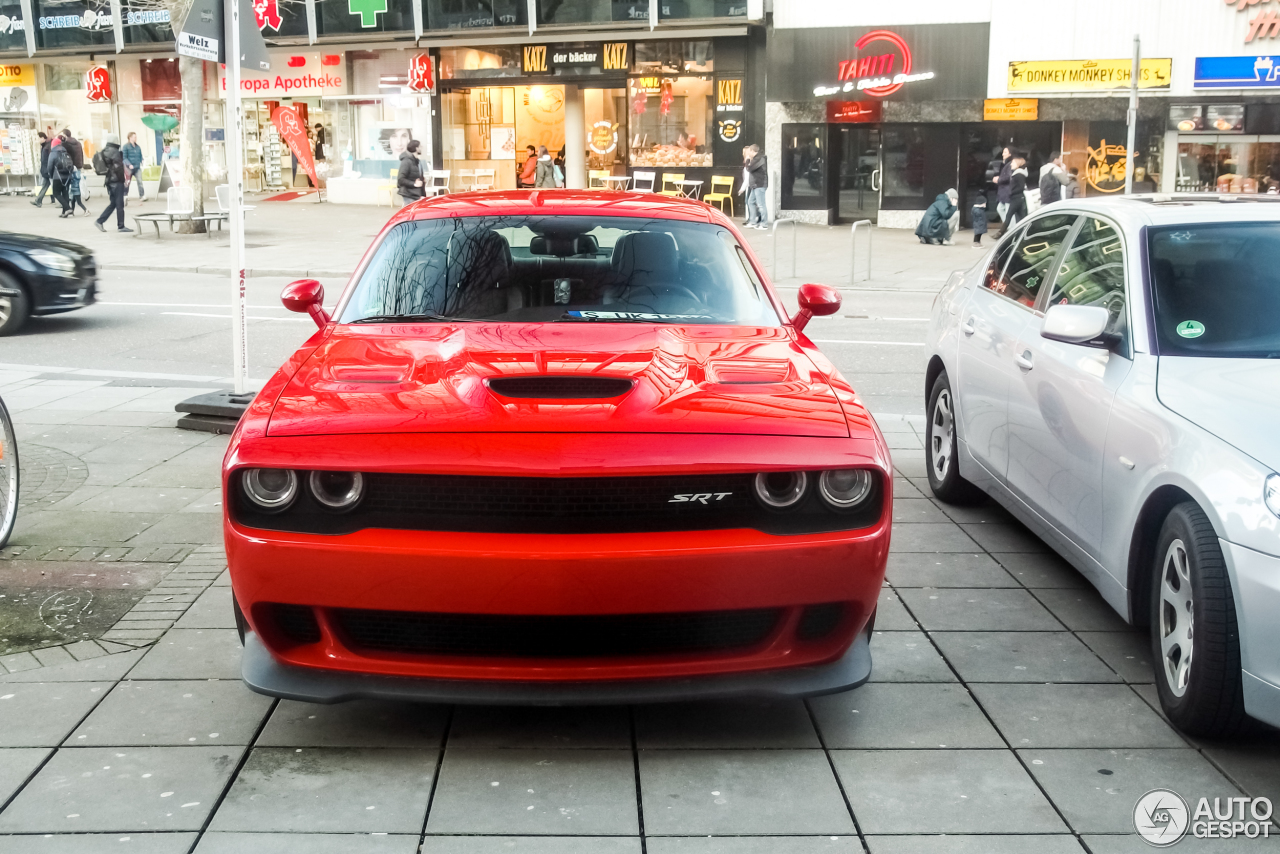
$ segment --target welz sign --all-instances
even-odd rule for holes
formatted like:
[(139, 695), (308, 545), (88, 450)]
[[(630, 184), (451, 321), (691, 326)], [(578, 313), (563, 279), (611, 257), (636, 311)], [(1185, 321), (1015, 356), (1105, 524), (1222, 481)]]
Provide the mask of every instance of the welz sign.
[(183, 32), (178, 34), (176, 41), (177, 52), (181, 55), (212, 62), (218, 62), (220, 58), (219, 51), (219, 39)]
[(1196, 57), (1195, 62), (1193, 87), (1198, 88), (1222, 88), (1233, 89), (1256, 88), (1280, 88), (1280, 56), (1229, 56), (1225, 57)]
[(905, 84), (934, 78), (934, 72), (913, 72), (911, 50), (899, 34), (884, 30), (876, 30), (865, 34), (854, 44), (859, 56), (837, 62), (837, 85), (820, 85), (814, 88), (814, 95), (820, 97), (858, 91), (877, 97), (886, 97), (901, 89)]

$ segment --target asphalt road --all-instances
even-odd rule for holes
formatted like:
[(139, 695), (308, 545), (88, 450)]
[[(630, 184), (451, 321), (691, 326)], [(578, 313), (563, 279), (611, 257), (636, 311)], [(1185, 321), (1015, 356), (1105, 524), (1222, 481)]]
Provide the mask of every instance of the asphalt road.
[[(33, 319), (16, 335), (0, 339), (0, 364), (128, 372), (215, 384), (231, 375), (230, 282), (224, 277), (186, 273), (106, 272), (100, 278), (100, 303), (65, 315)], [(874, 413), (922, 414), (923, 337), (933, 293), (926, 290), (845, 289), (843, 309), (833, 317), (813, 319), (808, 331), (863, 396)], [(248, 280), (250, 378), (263, 382), (314, 329), (310, 318), (284, 310), (278, 298), (288, 278), (252, 278)], [(346, 282), (340, 280), (322, 280), (332, 305)], [(779, 289), (789, 306), (795, 307), (795, 287)]]

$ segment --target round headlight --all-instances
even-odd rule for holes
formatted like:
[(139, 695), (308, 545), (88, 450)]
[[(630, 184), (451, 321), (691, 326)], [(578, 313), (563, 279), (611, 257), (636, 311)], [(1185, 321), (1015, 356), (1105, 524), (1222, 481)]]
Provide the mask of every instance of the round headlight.
[(807, 485), (807, 474), (803, 472), (772, 472), (757, 474), (754, 481), (754, 487), (757, 498), (768, 507), (776, 509), (785, 509), (794, 506), (803, 498)]
[(864, 469), (824, 470), (819, 479), (819, 491), (825, 501), (832, 507), (842, 510), (852, 509), (867, 499), (871, 493), (873, 482), (872, 473)]
[(1280, 474), (1273, 474), (1269, 475), (1264, 483), (1264, 501), (1269, 509), (1280, 518)]
[(242, 476), (243, 489), (247, 498), (262, 511), (269, 512), (280, 512), (288, 508), (296, 497), (298, 489), (298, 479), (295, 471), (284, 469), (248, 469)]
[(346, 511), (355, 507), (363, 496), (363, 475), (358, 472), (330, 471), (312, 471), (309, 477), (309, 485), (311, 493), (326, 508), (337, 511)]

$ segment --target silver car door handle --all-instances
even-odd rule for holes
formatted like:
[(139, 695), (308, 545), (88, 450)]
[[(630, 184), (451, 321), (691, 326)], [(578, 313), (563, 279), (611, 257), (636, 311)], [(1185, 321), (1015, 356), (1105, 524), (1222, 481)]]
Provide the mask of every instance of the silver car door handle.
[(961, 331), (967, 336), (971, 336), (975, 333), (976, 329), (974, 322), (974, 317), (970, 316), (960, 327)]
[(1014, 356), (1014, 360), (1018, 367), (1026, 371), (1033, 369), (1034, 365), (1033, 359), (1030, 350)]

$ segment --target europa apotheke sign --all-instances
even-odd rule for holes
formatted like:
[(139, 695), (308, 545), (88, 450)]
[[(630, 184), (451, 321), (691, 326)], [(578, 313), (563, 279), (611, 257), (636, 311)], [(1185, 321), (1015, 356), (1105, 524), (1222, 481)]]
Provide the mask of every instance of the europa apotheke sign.
[[(272, 54), (272, 68), (282, 69), (278, 72), (258, 72), (248, 69), (242, 69), (241, 89), (244, 96), (259, 98), (300, 97), (347, 94), (348, 83), (338, 54), (312, 54), (283, 56)], [(228, 90), (224, 67), (220, 67), (220, 91), (224, 93)]]
[(858, 56), (837, 62), (837, 84), (815, 86), (814, 96), (822, 97), (859, 91), (875, 97), (887, 97), (910, 83), (934, 79), (935, 75), (932, 71), (914, 72), (911, 50), (901, 36), (888, 30), (874, 30), (863, 35), (855, 44)]

